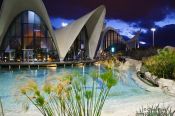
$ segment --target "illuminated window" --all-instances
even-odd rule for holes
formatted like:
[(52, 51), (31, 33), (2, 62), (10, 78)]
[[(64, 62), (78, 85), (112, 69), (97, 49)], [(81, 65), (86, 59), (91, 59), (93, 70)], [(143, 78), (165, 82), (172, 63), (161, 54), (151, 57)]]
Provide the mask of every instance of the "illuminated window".
[(28, 23), (34, 23), (35, 13), (31, 11), (28, 11)]
[[(24, 49), (33, 49), (35, 58), (36, 57), (39, 56), (38, 53), (43, 58), (49, 55), (50, 56), (55, 58), (59, 56), (56, 54), (55, 53), (56, 49), (49, 31), (42, 19), (34, 12), (32, 11), (27, 11), (23, 12), (15, 18), (8, 29), (8, 30), (3, 40), (3, 45), (2, 43), (1, 49), (7, 50), (6, 49), (9, 45), (9, 49), (12, 50), (12, 49), (16, 51), (21, 52), (16, 56), (19, 57)], [(45, 51), (49, 52), (46, 55)]]

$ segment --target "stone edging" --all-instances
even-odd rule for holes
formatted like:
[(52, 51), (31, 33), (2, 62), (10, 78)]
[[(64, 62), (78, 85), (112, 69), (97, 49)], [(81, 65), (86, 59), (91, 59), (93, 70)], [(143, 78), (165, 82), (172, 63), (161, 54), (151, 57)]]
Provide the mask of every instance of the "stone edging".
[[(138, 75), (138, 77), (139, 75), (141, 79), (139, 79), (145, 82), (144, 80), (146, 80), (156, 86), (160, 88), (162, 88), (160, 89), (164, 91), (163, 92), (172, 96), (175, 96), (175, 81), (167, 79), (161, 78), (156, 77), (158, 76), (153, 75), (149, 72), (148, 71), (144, 71), (140, 68), (142, 68), (142, 64), (137, 66), (136, 67), (136, 71)], [(142, 78), (141, 76), (142, 74)]]

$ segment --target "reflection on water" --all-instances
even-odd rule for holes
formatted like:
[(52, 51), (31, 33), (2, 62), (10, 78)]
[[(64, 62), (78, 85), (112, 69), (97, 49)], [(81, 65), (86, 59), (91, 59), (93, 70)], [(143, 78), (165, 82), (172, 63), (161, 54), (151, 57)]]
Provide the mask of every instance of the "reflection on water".
[(109, 95), (109, 98), (117, 99), (130, 97), (132, 96), (136, 96), (146, 94), (148, 93), (143, 89), (141, 88), (134, 82), (133, 77), (136, 76), (135, 71), (131, 68), (127, 68), (129, 69), (121, 72), (120, 70), (119, 77), (119, 81), (117, 85), (111, 89), (111, 91)]
[[(3, 104), (5, 105), (5, 109), (9, 109), (8, 110), (16, 108), (16, 109), (20, 107), (21, 109), (21, 107), (18, 103), (19, 98), (21, 101), (21, 97), (19, 93), (19, 88), (26, 83), (29, 79), (34, 79), (41, 87), (46, 80), (47, 79), (53, 79), (58, 77), (62, 75), (66, 72), (71, 72), (76, 71), (83, 75), (90, 76), (89, 74), (95, 70), (96, 70), (102, 73), (104, 70), (103, 68), (95, 67), (96, 66), (92, 66), (90, 67), (75, 67), (73, 68), (69, 67), (65, 68), (59, 67), (58, 68), (54, 67), (47, 68), (33, 69), (24, 69), (18, 70), (20, 69), (15, 69), (12, 71), (4, 70), (0, 70), (0, 95), (2, 98)], [(142, 89), (138, 87), (132, 79), (133, 76), (135, 76), (135, 74), (133, 70), (132, 69), (128, 69), (127, 71), (121, 73), (120, 76), (121, 77), (118, 83), (115, 87), (113, 87), (109, 95), (109, 98), (107, 99), (113, 98), (117, 99), (120, 98), (129, 97), (129, 96), (145, 94), (146, 93), (145, 90)], [(99, 87), (101, 83), (99, 82)]]

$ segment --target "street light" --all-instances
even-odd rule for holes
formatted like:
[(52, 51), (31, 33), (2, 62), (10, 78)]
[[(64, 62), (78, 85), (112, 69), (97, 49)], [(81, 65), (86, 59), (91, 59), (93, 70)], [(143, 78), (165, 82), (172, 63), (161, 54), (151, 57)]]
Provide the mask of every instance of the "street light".
[(153, 40), (152, 44), (153, 42), (153, 48), (155, 44), (154, 38), (155, 40), (154, 35), (155, 30), (156, 32), (156, 28), (151, 28), (151, 30), (153, 33)]

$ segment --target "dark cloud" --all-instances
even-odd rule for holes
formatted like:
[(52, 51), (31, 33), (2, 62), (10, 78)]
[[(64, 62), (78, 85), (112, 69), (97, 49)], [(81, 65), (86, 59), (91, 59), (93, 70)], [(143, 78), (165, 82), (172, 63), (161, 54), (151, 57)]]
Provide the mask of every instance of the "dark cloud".
[(153, 26), (155, 21), (159, 21), (164, 19), (167, 15), (168, 14), (174, 10), (175, 10), (175, 0), (58, 0), (43, 0), (44, 4), (45, 4), (49, 14), (52, 17), (61, 17), (67, 19), (76, 19), (91, 11), (96, 8), (100, 5), (102, 4), (106, 6), (107, 11), (106, 18), (109, 19), (119, 19), (126, 22), (134, 22), (138, 23), (137, 26), (148, 29)]
[(47, 8), (50, 15), (51, 16), (67, 18), (73, 19), (77, 18), (94, 9), (100, 5), (102, 4), (106, 6), (107, 12), (107, 18), (112, 19), (121, 19), (125, 21), (130, 21), (147, 20), (151, 19), (154, 20), (160, 20), (165, 17), (167, 7), (168, 8), (174, 8), (174, 4), (173, 6), (174, 1), (168, 0), (58, 0), (43, 0)]
[(151, 20), (144, 20), (144, 19), (138, 23), (139, 27), (150, 29), (150, 27), (153, 27), (154, 25), (154, 21), (150, 19)]
[(173, 9), (175, 9), (175, 0), (169, 0), (169, 6)]
[[(172, 9), (175, 9), (175, 0), (43, 0), (44, 3), (46, 7), (50, 17), (60, 17), (68, 19), (76, 19), (89, 12), (94, 9), (100, 5), (105, 5), (107, 10), (107, 15), (105, 16), (109, 19), (120, 19), (127, 22), (139, 21), (143, 22), (158, 21), (164, 18), (168, 11)], [(0, 0), (0, 5), (2, 2), (2, 0)]]
[(161, 45), (165, 46), (166, 45), (171, 45), (175, 46), (175, 32), (174, 34), (175, 30), (175, 24), (171, 24), (173, 25), (169, 25), (162, 27), (164, 28), (158, 28), (157, 33), (156, 31), (157, 35), (156, 38), (157, 38), (155, 42), (160, 46)]

